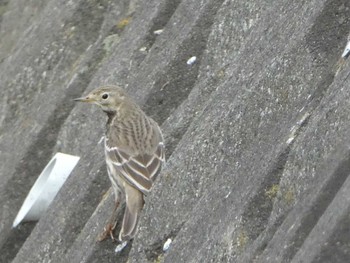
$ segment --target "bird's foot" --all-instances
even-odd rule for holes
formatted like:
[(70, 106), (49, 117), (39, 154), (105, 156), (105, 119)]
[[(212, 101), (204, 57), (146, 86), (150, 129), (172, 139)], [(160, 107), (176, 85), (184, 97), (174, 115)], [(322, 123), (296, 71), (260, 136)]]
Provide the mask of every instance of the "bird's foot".
[(113, 225), (113, 223), (109, 223), (104, 227), (104, 231), (100, 234), (98, 238), (98, 242), (100, 242), (108, 238), (109, 235), (110, 237), (113, 241), (116, 241), (116, 237), (115, 239), (113, 232), (116, 226), (117, 222), (116, 221)]

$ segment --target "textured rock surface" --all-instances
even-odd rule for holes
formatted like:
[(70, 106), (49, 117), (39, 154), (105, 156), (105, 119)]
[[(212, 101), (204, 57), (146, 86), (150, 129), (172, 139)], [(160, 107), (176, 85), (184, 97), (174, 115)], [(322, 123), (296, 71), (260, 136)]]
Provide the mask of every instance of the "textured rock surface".
[[(160, 0), (142, 1), (130, 0), (116, 1), (34, 1), (10, 0), (0, 2), (0, 230), (0, 262), (153, 262), (346, 262), (350, 256), (350, 193), (350, 151), (349, 62), (336, 74), (338, 60), (345, 46), (350, 27), (350, 2), (346, 0), (288, 1)], [(96, 87), (107, 83), (121, 85), (152, 116), (161, 124), (166, 138), (168, 162), (146, 202), (137, 237), (120, 253), (114, 253), (115, 244), (110, 241), (95, 243), (109, 217), (113, 201), (105, 168), (102, 146), (97, 143), (103, 134), (105, 115), (94, 107), (73, 104), (72, 99)], [(11, 230), (12, 222), (26, 195), (44, 166), (57, 151), (81, 156), (80, 162), (39, 223), (27, 223)], [(173, 240), (166, 254), (161, 248), (168, 237)], [(197, 59), (193, 65), (186, 65), (187, 60), (194, 55)], [(162, 29), (160, 36), (153, 32)]]

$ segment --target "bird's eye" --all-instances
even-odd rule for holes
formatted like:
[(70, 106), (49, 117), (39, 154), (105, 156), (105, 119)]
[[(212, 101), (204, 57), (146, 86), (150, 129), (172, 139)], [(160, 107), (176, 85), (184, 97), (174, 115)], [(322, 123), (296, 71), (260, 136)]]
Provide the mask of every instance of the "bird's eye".
[(106, 93), (105, 92), (102, 96), (102, 99), (107, 99), (108, 98), (108, 94)]

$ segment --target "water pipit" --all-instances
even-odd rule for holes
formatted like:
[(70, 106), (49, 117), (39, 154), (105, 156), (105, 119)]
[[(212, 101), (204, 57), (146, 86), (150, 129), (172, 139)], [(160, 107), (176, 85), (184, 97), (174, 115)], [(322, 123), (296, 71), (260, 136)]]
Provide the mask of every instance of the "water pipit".
[(113, 231), (115, 227), (115, 214), (120, 202), (122, 195), (125, 197), (126, 205), (121, 229), (119, 236), (119, 241), (127, 241), (133, 238), (136, 234), (139, 217), (144, 204), (144, 195), (150, 191), (154, 182), (158, 175), (165, 160), (163, 137), (160, 129), (158, 125), (152, 118), (148, 117), (134, 101), (128, 96), (124, 90), (116, 86), (105, 86), (94, 90), (84, 97), (75, 99), (76, 101), (92, 103), (101, 107), (108, 117), (104, 141), (106, 162), (109, 177), (111, 181), (115, 196), (115, 205), (112, 215), (112, 221), (106, 226), (105, 230), (100, 237), (100, 241), (104, 239), (110, 234), (113, 239)]

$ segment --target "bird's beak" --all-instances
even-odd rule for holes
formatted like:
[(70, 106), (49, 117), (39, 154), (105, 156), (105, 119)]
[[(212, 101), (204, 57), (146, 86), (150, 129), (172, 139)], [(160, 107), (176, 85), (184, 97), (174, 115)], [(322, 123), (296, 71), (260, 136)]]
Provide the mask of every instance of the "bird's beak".
[(86, 97), (75, 98), (74, 101), (83, 102), (88, 102), (89, 103), (95, 101), (93, 99), (88, 96)]

